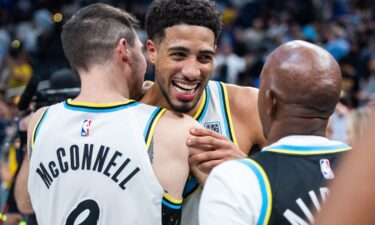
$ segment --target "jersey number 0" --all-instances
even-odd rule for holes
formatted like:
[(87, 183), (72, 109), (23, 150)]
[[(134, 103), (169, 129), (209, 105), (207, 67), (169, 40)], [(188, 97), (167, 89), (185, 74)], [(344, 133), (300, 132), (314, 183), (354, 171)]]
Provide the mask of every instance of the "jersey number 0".
[(99, 207), (99, 206), (96, 201), (90, 199), (82, 201), (78, 204), (76, 208), (72, 211), (68, 217), (65, 225), (75, 225), (75, 223), (77, 219), (85, 210), (89, 210), (89, 214), (84, 221), (78, 224), (81, 225), (96, 225), (98, 222), (100, 212)]

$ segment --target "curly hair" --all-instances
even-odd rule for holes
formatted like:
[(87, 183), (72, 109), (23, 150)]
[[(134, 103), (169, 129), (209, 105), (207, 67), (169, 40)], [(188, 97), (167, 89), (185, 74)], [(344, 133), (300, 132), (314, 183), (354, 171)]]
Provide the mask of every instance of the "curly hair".
[(206, 27), (213, 31), (215, 38), (215, 43), (217, 43), (222, 26), (219, 12), (214, 1), (208, 0), (154, 0), (148, 10), (146, 17), (146, 29), (149, 39), (156, 41), (161, 41), (165, 35), (165, 29), (172, 26), (180, 24), (194, 25)]

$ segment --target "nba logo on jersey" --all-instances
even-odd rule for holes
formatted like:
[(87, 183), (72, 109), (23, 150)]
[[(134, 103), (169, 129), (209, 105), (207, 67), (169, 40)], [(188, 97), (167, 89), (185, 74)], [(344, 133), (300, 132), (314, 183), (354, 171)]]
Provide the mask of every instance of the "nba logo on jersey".
[(213, 130), (214, 131), (220, 134), (221, 134), (220, 126), (220, 122), (207, 122), (209, 123), (205, 123), (204, 126), (207, 129)]
[(81, 136), (89, 136), (89, 131), (92, 121), (93, 120), (84, 120), (81, 131)]
[(332, 179), (334, 178), (334, 174), (330, 166), (330, 163), (328, 159), (321, 159), (320, 162), (321, 171), (325, 179)]

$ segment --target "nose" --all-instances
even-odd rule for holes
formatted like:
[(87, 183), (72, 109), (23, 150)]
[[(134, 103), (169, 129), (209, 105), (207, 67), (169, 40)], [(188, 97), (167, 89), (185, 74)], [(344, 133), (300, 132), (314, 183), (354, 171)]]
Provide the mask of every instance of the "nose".
[(184, 64), (181, 72), (183, 76), (187, 79), (192, 81), (197, 79), (201, 76), (200, 63), (195, 59), (189, 58), (191, 59), (186, 60), (185, 64)]

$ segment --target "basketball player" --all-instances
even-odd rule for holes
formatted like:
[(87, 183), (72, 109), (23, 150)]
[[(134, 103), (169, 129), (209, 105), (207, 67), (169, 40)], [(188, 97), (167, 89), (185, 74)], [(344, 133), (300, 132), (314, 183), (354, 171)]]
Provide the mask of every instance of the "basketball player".
[(189, 149), (186, 144), (190, 126), (197, 126), (197, 122), (191, 118), (169, 112), (159, 107), (149, 106), (129, 99), (139, 97), (141, 92), (146, 63), (142, 50), (142, 45), (135, 32), (136, 20), (128, 13), (104, 4), (93, 4), (80, 10), (64, 25), (61, 37), (65, 54), (72, 66), (79, 74), (81, 81), (81, 91), (77, 98), (38, 110), (31, 120), (29, 128), (30, 161), (28, 187), (32, 205), (40, 225), (63, 224), (69, 225), (78, 224), (140, 224), (144, 225), (167, 224), (179, 224), (183, 188), (189, 173), (188, 155)]
[[(252, 147), (258, 145), (262, 146), (265, 142), (257, 110), (257, 90), (253, 88), (236, 86), (213, 81), (209, 81), (213, 68), (216, 46), (221, 28), (220, 15), (213, 0), (155, 0), (149, 8), (146, 17), (146, 28), (149, 38), (147, 42), (147, 49), (148, 57), (155, 66), (155, 83), (148, 88), (141, 101), (147, 104), (164, 107), (171, 110), (184, 113), (193, 117), (205, 127), (213, 131), (197, 129), (191, 131), (193, 135), (186, 143), (190, 146), (200, 148), (203, 152), (196, 154), (190, 158), (193, 171), (197, 164), (200, 169), (208, 172), (211, 168), (225, 160), (247, 157)], [(187, 198), (183, 205), (183, 213), (182, 224), (198, 224), (198, 208), (200, 189), (196, 180), (189, 179), (183, 196)]]
[(329, 117), (333, 112), (339, 99), (341, 84), (341, 74), (338, 64), (328, 52), (318, 46), (302, 41), (291, 41), (278, 48), (268, 57), (261, 74), (261, 81), (258, 102), (259, 112), (263, 127), (264, 133), (270, 145), (262, 149), (262, 151), (249, 158), (227, 162), (213, 169), (207, 180), (203, 191), (200, 208), (200, 224), (204, 225), (217, 224), (235, 225), (264, 224), (277, 225), (296, 224), (312, 224), (314, 220), (312, 212), (320, 210), (320, 201), (325, 199), (328, 192), (325, 182), (333, 179), (335, 175), (333, 171), (339, 155), (351, 148), (340, 142), (328, 140), (325, 136), (325, 130)]

